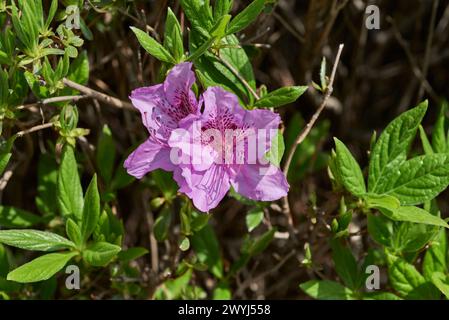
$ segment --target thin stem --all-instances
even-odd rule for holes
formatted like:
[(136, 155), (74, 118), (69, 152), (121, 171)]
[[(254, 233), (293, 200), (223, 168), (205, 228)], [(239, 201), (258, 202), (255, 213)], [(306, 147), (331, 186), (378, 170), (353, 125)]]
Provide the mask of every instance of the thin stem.
[(434, 101), (439, 102), (440, 99), (429, 83), (420, 69), (406, 41), (403, 37), (396, 25), (395, 21), (391, 17), (387, 17), (387, 21), (392, 25), (393, 32), (398, 42), (403, 49), (406, 54), (407, 58), (408, 59), (412, 69), (412, 71), (416, 78), (420, 81), (422, 85), (425, 90)]
[(217, 54), (217, 57), (221, 63), (222, 63), (237, 77), (248, 90), (254, 97), (257, 100), (261, 99), (260, 98), (256, 92), (250, 85), (240, 74), (234, 67), (234, 66), (220, 56), (220, 54)]
[(25, 105), (21, 105), (16, 107), (17, 110), (28, 109), (32, 109), (40, 106), (41, 105), (45, 105), (53, 103), (68, 101), (76, 102), (82, 99), (88, 98), (90, 96), (84, 95), (79, 95), (75, 96), (61, 96), (44, 99), (35, 103)]
[[(433, 3), (430, 22), (429, 27), (429, 34), (427, 39), (425, 55), (423, 64), (422, 68), (423, 78), (427, 78), (428, 71), (429, 67), (429, 63), (432, 50), (432, 44), (434, 36), (434, 32), (436, 23), (436, 16), (439, 3), (439, 0), (435, 0)], [(419, 96), (419, 101), (422, 100), (425, 91), (423, 83), (421, 83), (418, 96)]]
[(17, 132), (16, 135), (17, 137), (21, 137), (27, 134), (33, 133), (34, 132), (52, 127), (53, 127), (53, 123), (46, 123), (44, 124), (38, 125), (28, 129)]
[(238, 288), (235, 294), (236, 296), (240, 296), (246, 288), (250, 286), (253, 283), (255, 283), (261, 280), (270, 275), (275, 273), (292, 257), (296, 254), (296, 250), (292, 250), (281, 260), (272, 268), (266, 271), (265, 271), (253, 278), (252, 277), (243, 282)]
[[(327, 88), (326, 89), (325, 94), (321, 103), (319, 107), (305, 127), (299, 134), (296, 138), (294, 143), (288, 153), (283, 169), (285, 176), (289, 175), (288, 174), (289, 170), (293, 157), (298, 146), (300, 144), (305, 140), (308, 135), (324, 109), (326, 107), (327, 103), (333, 92), (333, 86), (336, 74), (337, 69), (341, 56), (345, 44), (340, 44), (335, 60)], [(288, 201), (288, 197), (287, 196), (283, 198), (283, 210), (287, 215), (289, 224), (292, 226), (293, 225), (293, 221)]]
[(131, 103), (123, 101), (114, 97), (105, 94), (90, 88), (74, 82), (64, 77), (63, 82), (66, 86), (79, 91), (86, 95), (110, 105), (115, 106), (113, 107), (128, 109), (136, 111), (136, 110)]
[(289, 32), (301, 43), (303, 43), (305, 42), (305, 38), (301, 35), (299, 31), (298, 32), (294, 26), (293, 26), (288, 22), (279, 14), (277, 12), (273, 12), (273, 15), (287, 30)]

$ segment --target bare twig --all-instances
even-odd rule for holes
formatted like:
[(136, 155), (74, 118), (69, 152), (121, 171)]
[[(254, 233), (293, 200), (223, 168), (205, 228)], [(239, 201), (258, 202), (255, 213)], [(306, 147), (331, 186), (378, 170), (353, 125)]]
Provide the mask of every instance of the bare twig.
[[(437, 11), (439, 3), (439, 0), (434, 0), (433, 3), (430, 22), (429, 27), (429, 32), (426, 44), (426, 48), (424, 60), (422, 68), (422, 73), (424, 78), (427, 78), (428, 71), (430, 58), (432, 49), (432, 43), (434, 36), (434, 32), (435, 28)], [(423, 83), (421, 83), (418, 96), (418, 100), (419, 102), (422, 98), (425, 92)]]
[(136, 111), (136, 110), (131, 103), (127, 102), (105, 94), (85, 86), (81, 85), (70, 80), (64, 77), (63, 82), (66, 86), (79, 91), (84, 94), (110, 105), (114, 106), (114, 107), (127, 109)]
[(235, 294), (237, 296), (241, 295), (246, 288), (248, 287), (253, 283), (261, 280), (270, 275), (275, 273), (276, 272), (292, 257), (296, 254), (296, 250), (292, 250), (281, 260), (272, 268), (263, 272), (260, 274), (253, 278), (252, 277), (244, 281), (238, 288)]
[(234, 67), (234, 66), (220, 56), (220, 54), (217, 54), (217, 56), (218, 60), (228, 68), (242, 83), (255, 98), (257, 100), (261, 99), (260, 98), (253, 88), (250, 85), (240, 74)]
[(293, 26), (288, 22), (279, 14), (277, 12), (273, 12), (273, 16), (283, 25), (285, 29), (293, 35), (300, 43), (304, 43), (305, 41), (304, 37), (301, 35), (299, 31), (298, 32), (294, 26)]
[(35, 103), (25, 105), (21, 105), (16, 107), (17, 110), (27, 109), (31, 109), (36, 108), (42, 105), (45, 105), (59, 102), (70, 101), (74, 102), (90, 97), (86, 95), (78, 95), (76, 96), (61, 96), (44, 99)]
[(144, 201), (142, 202), (145, 213), (146, 219), (148, 225), (149, 233), (150, 248), (152, 249), (150, 250), (151, 256), (151, 268), (154, 273), (157, 273), (159, 269), (159, 257), (157, 241), (154, 234), (154, 215), (148, 204), (150, 202), (147, 200), (150, 196), (149, 194), (145, 193)]
[(434, 101), (439, 102), (439, 98), (438, 96), (429, 83), (420, 69), (418, 64), (415, 59), (406, 41), (401, 34), (394, 21), (391, 17), (387, 17), (387, 21), (392, 25), (393, 32), (398, 42), (403, 49), (406, 54), (407, 58), (408, 59), (412, 69), (412, 71), (416, 78), (420, 81), (422, 85), (425, 90)]
[(3, 193), (3, 192), (12, 176), (13, 176), (15, 169), (19, 166), (20, 162), (20, 161), (13, 163), (4, 173), (2, 177), (0, 177), (0, 203), (2, 203)]
[[(327, 103), (333, 92), (333, 85), (335, 78), (337, 69), (341, 56), (345, 44), (340, 44), (335, 60), (327, 88), (326, 89), (323, 99), (319, 107), (305, 127), (298, 135), (287, 156), (283, 169), (284, 174), (287, 176), (294, 155), (298, 145), (302, 143), (308, 135), (322, 112), (326, 106)], [(283, 210), (285, 214), (287, 214), (289, 225), (291, 226), (293, 225), (293, 221), (290, 209), (288, 202), (288, 198), (287, 196), (283, 198)]]
[(28, 129), (17, 132), (16, 135), (17, 137), (21, 137), (27, 134), (33, 133), (34, 132), (52, 127), (53, 127), (53, 123), (43, 123), (45, 124), (38, 125)]
[(319, 52), (317, 51), (321, 50), (322, 46), (329, 37), (329, 35), (341, 10), (343, 10), (346, 5), (348, 4), (349, 0), (344, 0), (340, 2), (336, 0), (334, 0), (332, 3), (331, 9), (326, 23), (323, 28), (323, 30), (320, 35), (319, 39), (316, 43), (315, 47), (314, 52)]

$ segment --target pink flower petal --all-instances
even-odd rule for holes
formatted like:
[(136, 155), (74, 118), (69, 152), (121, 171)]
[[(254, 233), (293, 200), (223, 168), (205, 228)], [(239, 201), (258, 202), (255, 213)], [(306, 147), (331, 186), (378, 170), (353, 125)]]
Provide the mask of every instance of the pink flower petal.
[(156, 143), (150, 138), (143, 143), (133, 152), (129, 156), (124, 163), (124, 166), (128, 173), (129, 174), (139, 179), (140, 179), (147, 173), (154, 170), (159, 169), (163, 169), (167, 171), (172, 171), (174, 167), (169, 158), (170, 150), (169, 148)]
[(289, 189), (289, 185), (282, 171), (272, 164), (265, 166), (255, 164), (253, 165), (242, 165), (237, 173), (232, 179), (231, 183), (236, 192), (250, 199), (258, 201), (272, 201), (277, 200), (286, 195)]
[(229, 176), (225, 167), (220, 165), (212, 165), (207, 171), (194, 171), (190, 166), (183, 167), (182, 177), (183, 176), (188, 187), (184, 186), (184, 190), (187, 190), (186, 195), (193, 200), (193, 203), (197, 209), (203, 212), (207, 212), (212, 209), (215, 208), (224, 197), (230, 188), (230, 183)]

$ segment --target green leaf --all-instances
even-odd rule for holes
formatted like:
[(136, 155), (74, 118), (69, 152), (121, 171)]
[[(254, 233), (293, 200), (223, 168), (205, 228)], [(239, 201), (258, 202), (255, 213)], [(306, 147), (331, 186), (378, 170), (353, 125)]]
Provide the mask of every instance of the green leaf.
[(190, 247), (190, 241), (188, 237), (183, 237), (180, 242), (179, 245), (179, 249), (184, 252), (187, 251)]
[(197, 255), (198, 259), (201, 263), (205, 263), (208, 267), (210, 272), (218, 278), (223, 278), (223, 267), (220, 252), (219, 244), (214, 231), (210, 225), (206, 225), (206, 226), (197, 232), (192, 235), (191, 240), (191, 244)]
[(105, 242), (97, 242), (90, 246), (82, 252), (83, 258), (86, 262), (93, 266), (105, 266), (111, 262), (117, 255), (121, 250), (119, 246)]
[[(1, 243), (0, 245), (0, 279), (6, 277), (9, 271), (9, 261), (7, 252), (5, 248)], [(0, 284), (0, 289), (1, 291), (2, 287)]]
[[(0, 142), (0, 178), (3, 173), (12, 155), (11, 151), (14, 142), (17, 136), (15, 135)], [(9, 92), (7, 80), (7, 74), (5, 74), (5, 79), (0, 78), (0, 81), (6, 81), (6, 85), (5, 89), (0, 83), (0, 96), (4, 94), (7, 95), (5, 96), (6, 101), (2, 103), (8, 106), (9, 102), (7, 98)], [(2, 120), (0, 117), (0, 136), (2, 131)], [(2, 101), (0, 97), (0, 107), (1, 109)], [(3, 74), (0, 67), (0, 76)]]
[(217, 0), (215, 1), (214, 12), (214, 16), (215, 20), (217, 20), (224, 15), (228, 14), (231, 10), (232, 8), (233, 0)]
[(417, 223), (421, 223), (431, 225), (440, 226), (444, 227), (449, 228), (449, 225), (443, 220), (439, 217), (434, 215), (423, 209), (417, 207), (411, 206), (400, 206), (398, 201), (395, 197), (386, 195), (375, 195), (369, 194), (364, 197), (368, 207), (369, 208), (374, 208), (379, 210), (383, 214), (390, 219), (394, 221), (403, 221)]
[(143, 31), (135, 27), (131, 27), (131, 31), (132, 30), (136, 36), (141, 46), (151, 55), (157, 59), (161, 61), (173, 64), (176, 64), (176, 61), (166, 49), (159, 43), (153, 38)]
[(81, 231), (79, 227), (74, 220), (73, 220), (69, 218), (66, 223), (66, 231), (68, 238), (72, 241), (79, 247), (82, 245), (83, 241), (81, 234)]
[(431, 242), (429, 249), (425, 253), (422, 267), (424, 276), (431, 281), (433, 272), (446, 272), (448, 268), (447, 260), (448, 258), (448, 244), (446, 232), (443, 228), (439, 233), (436, 239)]
[(48, 154), (43, 154), (39, 157), (38, 166), (38, 182), (37, 191), (38, 193), (35, 200), (38, 210), (44, 215), (48, 215), (53, 216), (57, 214), (58, 205), (54, 198), (57, 192), (57, 188), (58, 170), (56, 161), (53, 157)]
[(263, 252), (268, 246), (272, 241), (274, 239), (274, 235), (277, 230), (276, 228), (272, 228), (257, 238), (252, 241), (250, 245), (247, 249), (247, 253), (251, 256), (254, 256), (259, 254)]
[(444, 101), (441, 106), (440, 111), (432, 132), (432, 147), (436, 153), (446, 153), (448, 150), (448, 145), (446, 137), (446, 113), (449, 105), (447, 101)]
[(191, 226), (192, 214), (191, 207), (190, 203), (186, 202), (187, 203), (184, 203), (180, 210), (181, 233), (181, 234), (185, 236), (191, 235)]
[(78, 254), (75, 252), (68, 252), (66, 253), (53, 253), (44, 255), (31, 261), (10, 272), (7, 277), (7, 280), (23, 283), (37, 282), (49, 279), (51, 277), (63, 268), (73, 257)]
[[(205, 53), (195, 60), (196, 71), (199, 79), (204, 87), (215, 86), (220, 86), (229, 91), (234, 93), (239, 97), (241, 101), (253, 102), (253, 96), (235, 73), (224, 64), (212, 52), (203, 52)], [(221, 59), (226, 60), (244, 79), (254, 90), (256, 85), (252, 67), (248, 57), (244, 49), (240, 48), (239, 40), (234, 36), (228, 36), (222, 39), (221, 46), (231, 46), (220, 48), (220, 55)], [(191, 32), (189, 40), (191, 52), (195, 52), (199, 46), (203, 45), (205, 40), (210, 38), (200, 37), (197, 33)]]
[(321, 85), (320, 89), (322, 90), (326, 90), (327, 88), (326, 70), (326, 66), (327, 62), (326, 63), (326, 58), (323, 56), (320, 67), (320, 85)]
[(106, 205), (101, 215), (93, 236), (94, 241), (98, 242), (103, 241), (119, 245), (121, 245), (124, 234), (124, 229), (122, 221), (115, 215), (111, 211)]
[(165, 206), (164, 206), (161, 212), (157, 218), (154, 224), (153, 229), (154, 235), (158, 242), (159, 241), (163, 241), (167, 238), (168, 234), (168, 230), (171, 223), (172, 215), (172, 214), (169, 207)]
[(95, 229), (97, 225), (99, 219), (100, 213), (100, 199), (97, 186), (97, 180), (96, 175), (94, 175), (87, 189), (84, 204), (80, 230), (82, 239), (85, 243)]
[(44, 86), (41, 86), (38, 80), (34, 74), (28, 71), (25, 71), (24, 76), (28, 85), (35, 96), (41, 99), (48, 98), (50, 94), (48, 88)]
[(119, 260), (123, 262), (127, 262), (138, 259), (139, 258), (145, 255), (149, 252), (146, 248), (140, 247), (133, 247), (126, 250), (119, 252), (118, 255)]
[(166, 200), (170, 200), (174, 198), (175, 197), (178, 190), (178, 186), (175, 182), (172, 176), (172, 173), (164, 171), (159, 169), (152, 172), (152, 177), (155, 182), (157, 186), (163, 194)]
[(197, 0), (180, 0), (184, 12), (191, 24), (194, 29), (199, 32), (204, 36), (208, 36), (208, 31), (213, 25), (213, 18), (212, 13), (210, 9), (209, 1)]
[(418, 223), (400, 222), (396, 222), (392, 236), (392, 247), (396, 252), (400, 252), (407, 253), (407, 252), (414, 253), (424, 248), (427, 243), (436, 236), (440, 228), (436, 226)]
[(171, 53), (177, 62), (181, 61), (184, 53), (183, 40), (182, 36), (181, 27), (178, 20), (172, 10), (168, 8), (165, 26), (164, 41), (164, 45)]
[(277, 132), (276, 136), (272, 138), (270, 150), (265, 154), (265, 157), (269, 162), (277, 167), (279, 167), (285, 150), (284, 138), (279, 129)]
[(432, 274), (431, 279), (433, 284), (444, 294), (447, 299), (449, 299), (449, 280), (448, 276), (441, 272), (436, 272)]
[(195, 49), (193, 53), (192, 53), (188, 56), (187, 61), (193, 61), (193, 62), (203, 55), (212, 45), (216, 39), (215, 37), (211, 37), (196, 49)]
[(386, 128), (377, 141), (371, 153), (369, 167), (368, 192), (377, 192), (379, 183), (383, 180), (387, 180), (390, 178), (386, 173), (388, 169), (397, 167), (406, 160), (406, 156), (421, 121), (424, 116), (429, 102), (425, 101), (416, 107), (402, 114), (392, 121)]
[(236, 33), (244, 29), (248, 26), (254, 21), (255, 21), (258, 16), (262, 11), (264, 7), (265, 0), (255, 0), (243, 10), (236, 16), (232, 20), (229, 25), (227, 33), (229, 34)]
[(364, 196), (364, 200), (365, 200), (368, 207), (369, 208), (377, 208), (375, 209), (383, 208), (387, 208), (391, 210), (392, 210), (396, 209), (400, 207), (400, 203), (398, 199), (393, 196), (386, 195), (368, 194)]
[(307, 86), (293, 86), (291, 87), (284, 87), (271, 92), (255, 102), (254, 106), (260, 108), (274, 108), (278, 107), (295, 102), (308, 88)]
[(191, 229), (195, 232), (199, 231), (207, 225), (211, 215), (203, 213), (199, 213), (194, 211), (192, 214), (193, 218), (191, 222)]
[(216, 300), (228, 300), (232, 299), (232, 294), (228, 284), (224, 282), (222, 282), (218, 284), (218, 286), (214, 289), (213, 294), (213, 299)]
[[(65, 53), (65, 51), (60, 49), (52, 48), (46, 48), (41, 51), (42, 52), (41, 57), (44, 57), (50, 55), (64, 55)], [(76, 57), (77, 54), (75, 55), (69, 51), (69, 57), (73, 58)], [(66, 50), (69, 48), (73, 48), (77, 53), (76, 49), (76, 48), (69, 46)]]
[(368, 232), (372, 239), (379, 244), (388, 247), (392, 247), (392, 243), (393, 225), (392, 221), (382, 215), (376, 216), (368, 212), (368, 218), (367, 222), (368, 228)]
[(262, 210), (259, 208), (254, 208), (247, 213), (246, 218), (246, 223), (248, 231), (249, 232), (253, 231), (263, 220), (264, 214), (263, 210)]
[(83, 51), (76, 59), (71, 62), (67, 78), (77, 83), (84, 85), (86, 85), (88, 81), (89, 77), (89, 72), (90, 72), (88, 56), (86, 51)]
[(401, 204), (406, 205), (417, 205), (434, 198), (445, 189), (449, 184), (449, 155), (445, 154), (431, 154), (413, 158), (404, 162), (397, 167), (391, 168), (384, 171), (386, 175), (384, 180), (379, 182), (376, 191), (379, 194), (388, 194), (394, 196), (400, 200)]
[(114, 165), (116, 153), (115, 152), (115, 146), (111, 131), (107, 125), (104, 125), (101, 133), (99, 138), (98, 145), (96, 153), (96, 161), (99, 172), (100, 175), (106, 184), (106, 186), (110, 184), (113, 172)]
[(433, 149), (428, 139), (425, 131), (421, 124), (419, 127), (419, 131), (420, 137), (422, 143), (423, 149), (426, 155), (429, 155), (434, 153)]
[(306, 294), (315, 299), (324, 300), (354, 300), (353, 292), (349, 289), (336, 282), (327, 280), (317, 281), (319, 280), (311, 280), (304, 283), (300, 284), (300, 287)]
[(226, 29), (231, 18), (231, 15), (227, 14), (225, 14), (220, 18), (212, 28), (210, 31), (210, 33), (212, 37), (216, 37), (219, 40), (225, 36), (226, 34)]
[(341, 141), (334, 137), (336, 148), (336, 153), (337, 169), (344, 185), (348, 191), (357, 196), (362, 195), (366, 193), (366, 189), (364, 180), (362, 172), (359, 165), (345, 145)]
[(58, 0), (53, 0), (51, 4), (47, 18), (45, 24), (45, 29), (48, 29), (54, 17), (57, 10), (58, 4)]
[(403, 259), (388, 253), (387, 254), (388, 274), (390, 283), (395, 290), (403, 297), (406, 297), (411, 299), (424, 298), (428, 298), (430, 294), (430, 288), (424, 277), (418, 272), (414, 266)]
[(179, 299), (182, 293), (187, 286), (191, 278), (192, 274), (192, 270), (190, 269), (182, 275), (174, 279), (170, 279), (165, 281), (160, 287), (158, 287), (154, 295), (155, 299), (162, 300)]
[(0, 230), (0, 243), (3, 243), (7, 245), (17, 247), (23, 249), (37, 251), (54, 251), (66, 248), (74, 248), (75, 244), (71, 241), (54, 233), (36, 230), (29, 230), (25, 229), (21, 230), (13, 230)]
[(42, 218), (27, 211), (14, 207), (0, 206), (0, 226), (8, 228), (27, 228), (32, 226), (41, 222)]
[(351, 251), (347, 247), (342, 244), (340, 239), (331, 239), (332, 257), (335, 265), (335, 269), (340, 278), (342, 279), (346, 286), (354, 290), (359, 288), (361, 284), (361, 279), (357, 263)]
[(80, 18), (80, 25), (81, 31), (85, 39), (89, 40), (89, 41), (93, 40), (93, 36), (92, 32), (87, 25), (85, 21), (81, 16)]
[(365, 293), (363, 299), (366, 300), (402, 300), (401, 298), (394, 294), (389, 292), (368, 292), (370, 293)]
[(433, 215), (422, 209), (417, 207), (411, 206), (402, 206), (396, 209), (392, 210), (388, 208), (379, 208), (382, 214), (383, 214), (392, 220), (397, 221), (402, 221), (432, 225), (444, 227), (449, 229), (449, 225), (445, 221), (438, 217)]
[[(0, 105), (5, 106), (3, 105), (7, 105), (9, 94), (9, 77), (8, 73), (1, 68), (0, 69)], [(1, 46), (1, 41), (0, 43)]]
[(434, 238), (439, 228), (434, 226), (423, 224), (404, 222), (395, 222), (382, 215), (378, 216), (368, 213), (368, 231), (372, 239), (378, 243), (400, 253), (412, 252), (416, 252), (420, 250), (433, 238)]
[(76, 161), (73, 148), (67, 145), (66, 145), (64, 150), (58, 175), (57, 199), (62, 214), (66, 216), (74, 215), (77, 220), (81, 221), (83, 208), (83, 195)]
[(12, 153), (8, 153), (10, 152), (6, 153), (0, 154), (0, 175), (2, 175), (12, 155)]

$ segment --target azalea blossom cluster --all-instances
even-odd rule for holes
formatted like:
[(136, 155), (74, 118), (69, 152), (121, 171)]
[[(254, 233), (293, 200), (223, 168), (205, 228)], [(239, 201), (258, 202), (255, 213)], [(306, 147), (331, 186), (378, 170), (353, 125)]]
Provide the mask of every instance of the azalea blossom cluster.
[(280, 116), (271, 111), (258, 109), (246, 110), (241, 106), (236, 96), (220, 87), (210, 87), (197, 99), (192, 89), (196, 79), (190, 62), (177, 64), (169, 73), (164, 83), (148, 87), (138, 88), (132, 92), (130, 98), (133, 104), (141, 113), (144, 126), (148, 129), (149, 137), (125, 161), (124, 166), (129, 174), (139, 179), (149, 172), (158, 169), (173, 172), (173, 177), (179, 186), (179, 192), (186, 194), (192, 201), (197, 209), (207, 212), (217, 206), (232, 186), (235, 191), (248, 198), (259, 201), (274, 201), (286, 195), (289, 188), (288, 182), (280, 169), (269, 161), (266, 155), (270, 148), (280, 123)]

